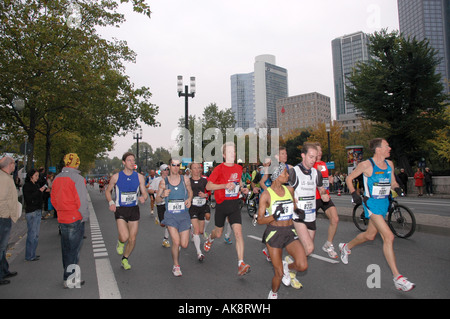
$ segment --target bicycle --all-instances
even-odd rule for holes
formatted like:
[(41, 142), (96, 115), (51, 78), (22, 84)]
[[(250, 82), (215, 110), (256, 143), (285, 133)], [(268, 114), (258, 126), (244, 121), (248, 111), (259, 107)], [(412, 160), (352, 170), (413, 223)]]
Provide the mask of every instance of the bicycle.
[[(398, 203), (391, 194), (389, 197), (389, 210), (387, 216), (387, 223), (392, 232), (399, 238), (407, 238), (413, 235), (415, 231), (416, 227), (416, 220), (414, 215), (410, 209), (403, 205)], [(369, 221), (369, 219), (365, 217), (365, 213), (362, 204), (357, 204), (353, 209), (352, 218), (355, 225), (360, 231), (366, 231)]]

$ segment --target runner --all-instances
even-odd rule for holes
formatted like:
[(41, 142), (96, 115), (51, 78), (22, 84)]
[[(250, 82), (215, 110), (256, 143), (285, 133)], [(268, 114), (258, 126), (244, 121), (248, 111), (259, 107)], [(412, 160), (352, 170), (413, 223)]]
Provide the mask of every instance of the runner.
[[(270, 254), (274, 271), (274, 276), (272, 280), (272, 288), (268, 296), (269, 299), (277, 299), (277, 293), (282, 282), (287, 286), (291, 284), (291, 280), (290, 271), (305, 271), (308, 267), (306, 254), (303, 247), (298, 238), (292, 219), (294, 213), (293, 188), (284, 186), (288, 179), (288, 172), (284, 163), (280, 163), (271, 176), (272, 184), (261, 196), (258, 212), (258, 224), (268, 224), (265, 232), (263, 236), (263, 240)], [(290, 263), (282, 260), (283, 247), (293, 257), (294, 261)]]
[[(324, 211), (329, 220), (330, 224), (329, 224), (327, 241), (325, 243), (322, 247), (322, 250), (326, 252), (330, 258), (336, 259), (338, 256), (334, 248), (333, 244), (333, 240), (337, 230), (339, 219), (337, 209), (335, 205), (331, 199), (327, 201), (323, 201), (320, 194), (319, 190), (317, 188), (316, 193), (316, 207), (317, 211), (320, 207)], [(325, 162), (321, 160), (322, 155), (322, 151), (320, 143), (315, 143), (318, 151), (316, 161), (313, 167), (322, 173), (323, 181), (323, 187), (329, 196), (329, 187), (330, 183), (333, 183), (333, 177), (329, 175), (328, 169)]]
[(172, 271), (173, 275), (177, 277), (182, 276), (179, 260), (179, 255), (180, 247), (187, 248), (189, 243), (189, 232), (191, 223), (190, 221), (189, 210), (193, 195), (189, 178), (179, 174), (181, 161), (174, 158), (169, 160), (169, 176), (162, 180), (159, 185), (159, 189), (157, 195), (157, 202), (164, 197), (166, 210), (164, 214), (164, 219), (160, 222), (167, 226), (172, 240), (172, 246), (171, 250), (174, 265)]
[(241, 180), (242, 172), (242, 167), (234, 163), (236, 155), (235, 150), (235, 144), (232, 142), (227, 142), (222, 147), (222, 154), (225, 162), (217, 166), (209, 177), (206, 189), (210, 191), (214, 191), (216, 201), (215, 220), (215, 227), (208, 238), (204, 245), (204, 249), (207, 253), (211, 248), (214, 239), (221, 237), (225, 221), (227, 217), (232, 227), (235, 236), (236, 244), (236, 248), (238, 259), (238, 275), (244, 275), (250, 271), (250, 266), (244, 263), (244, 241), (242, 233), (242, 228), (241, 213), (239, 207), (239, 194), (241, 190), (244, 194), (248, 194), (248, 189), (244, 187)]
[[(157, 215), (155, 218), (155, 224), (159, 225), (164, 228), (164, 233), (163, 237), (162, 246), (166, 248), (170, 248), (171, 246), (169, 240), (169, 232), (167, 226), (161, 223), (162, 220), (164, 220), (164, 214), (166, 209), (165, 206), (165, 201), (161, 198), (158, 202), (155, 195), (155, 199), (157, 211)], [(152, 180), (150, 187), (154, 194), (157, 194), (159, 187), (160, 182), (168, 176), (169, 172), (169, 166), (163, 163), (160, 167), (160, 176), (159, 176)]]
[(205, 223), (205, 215), (209, 210), (207, 212), (207, 207), (208, 205), (207, 200), (209, 195), (206, 190), (207, 178), (202, 176), (202, 165), (199, 163), (191, 163), (190, 166), (191, 175), (190, 180), (191, 186), (193, 193), (193, 197), (192, 204), (189, 210), (191, 221), (193, 228), (193, 237), (194, 245), (196, 249), (197, 253), (197, 257), (200, 262), (204, 260), (205, 257), (201, 251), (200, 246), (200, 234), (203, 234)]
[(149, 174), (146, 179), (146, 185), (150, 199), (150, 213), (152, 217), (154, 214), (154, 210), (155, 198), (154, 194), (155, 192), (150, 186), (152, 182), (156, 177), (155, 176), (155, 169), (154, 171), (153, 169), (149, 171)]
[[(323, 201), (328, 201), (329, 197), (322, 185), (322, 175), (313, 167), (317, 157), (317, 147), (312, 143), (305, 143), (302, 148), (301, 152), (302, 162), (289, 170), (289, 184), (294, 188), (294, 192), (296, 204), (302, 214), (298, 214), (294, 211), (294, 225), (300, 240), (304, 248), (307, 257), (314, 251), (314, 241), (316, 229), (316, 188), (318, 188)], [(297, 286), (302, 286), (295, 277), (291, 275), (291, 280)]]
[[(110, 211), (114, 212), (119, 236), (116, 249), (117, 253), (122, 256), (121, 266), (126, 270), (131, 269), (128, 259), (135, 247), (140, 215), (138, 200), (142, 205), (148, 197), (147, 191), (145, 187), (145, 180), (144, 176), (134, 171), (135, 163), (135, 154), (128, 152), (122, 156), (122, 162), (124, 166), (124, 170), (113, 175), (104, 194), (108, 202)], [(112, 191), (115, 187), (116, 200), (112, 201)], [(125, 243), (127, 243), (125, 250), (124, 249)]]
[[(366, 231), (361, 233), (348, 243), (343, 243), (339, 244), (341, 252), (341, 259), (344, 264), (348, 264), (348, 256), (354, 247), (367, 241), (371, 241), (375, 239), (377, 233), (380, 233), (383, 240), (383, 252), (393, 275), (394, 285), (396, 289), (404, 291), (411, 291), (416, 285), (409, 281), (398, 272), (393, 246), (394, 236), (385, 220), (385, 217), (388, 211), (390, 190), (393, 189), (399, 194), (403, 193), (395, 179), (394, 172), (394, 166), (391, 160), (385, 160), (390, 157), (390, 148), (388, 143), (385, 139), (377, 138), (370, 141), (369, 148), (373, 152), (374, 156), (368, 160), (361, 162), (346, 179), (350, 193), (355, 204), (363, 204), (364, 210), (367, 218), (369, 218), (369, 223)], [(363, 175), (365, 189), (364, 196), (364, 200), (357, 194), (351, 181), (361, 174)]]

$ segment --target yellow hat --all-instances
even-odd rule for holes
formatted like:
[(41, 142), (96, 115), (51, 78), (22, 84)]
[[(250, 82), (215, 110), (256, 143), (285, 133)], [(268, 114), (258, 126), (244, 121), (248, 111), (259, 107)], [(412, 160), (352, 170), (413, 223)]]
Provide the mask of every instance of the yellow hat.
[(68, 153), (70, 154), (66, 154), (63, 161), (64, 161), (65, 165), (68, 167), (76, 168), (77, 167), (80, 165), (80, 159), (76, 153)]

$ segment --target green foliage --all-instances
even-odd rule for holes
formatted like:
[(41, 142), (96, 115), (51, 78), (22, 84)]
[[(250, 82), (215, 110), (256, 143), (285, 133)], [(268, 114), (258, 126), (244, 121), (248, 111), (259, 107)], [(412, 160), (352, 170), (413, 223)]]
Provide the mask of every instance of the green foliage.
[(444, 92), (440, 79), (440, 75), (435, 72), (439, 61), (435, 50), (429, 45), (428, 41), (419, 41), (414, 38), (405, 38), (396, 31), (389, 33), (385, 30), (371, 34), (369, 49), (371, 57), (368, 62), (359, 63), (349, 78), (351, 85), (347, 87), (347, 100), (354, 104), (356, 108), (363, 112), (364, 117), (379, 124), (392, 148), (391, 154), (398, 163), (405, 167), (412, 164), (419, 157), (424, 156), (423, 151), (427, 140), (434, 138), (436, 129), (446, 124), (442, 116), (445, 106), (444, 101), (449, 98)]

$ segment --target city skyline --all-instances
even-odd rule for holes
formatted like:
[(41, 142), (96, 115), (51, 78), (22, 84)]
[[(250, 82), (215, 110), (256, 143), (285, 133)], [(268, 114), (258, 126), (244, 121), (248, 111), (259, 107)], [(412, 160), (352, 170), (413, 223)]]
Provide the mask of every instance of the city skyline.
[[(143, 126), (143, 141), (149, 143), (155, 149), (162, 146), (168, 149), (174, 145), (174, 135), (179, 117), (184, 115), (184, 102), (177, 94), (177, 74), (187, 79), (191, 76), (196, 76), (196, 97), (189, 100), (189, 114), (201, 116), (204, 108), (211, 103), (216, 103), (220, 109), (231, 108), (230, 76), (249, 70), (256, 56), (268, 54), (276, 56), (276, 63), (289, 70), (288, 91), (290, 96), (316, 91), (331, 97), (332, 116), (335, 120), (331, 40), (341, 36), (359, 31), (370, 33), (386, 28), (391, 31), (398, 30), (398, 14), (396, 1), (388, 0), (348, 1), (323, 0), (314, 2), (285, 0), (275, 6), (267, 0), (249, 1), (244, 2), (232, 0), (225, 2), (200, 0), (193, 2), (170, 0), (162, 2), (148, 2), (153, 13), (151, 19), (133, 12), (130, 5), (121, 5), (120, 10), (127, 20), (120, 28), (99, 29), (99, 33), (108, 40), (113, 37), (126, 41), (131, 49), (137, 53), (136, 63), (127, 65), (126, 72), (136, 87), (148, 86), (152, 95), (151, 102), (159, 106), (161, 110), (156, 120), (161, 123), (161, 127), (152, 128)], [(107, 155), (111, 157), (119, 157), (133, 145), (132, 132), (115, 139), (115, 149)]]

